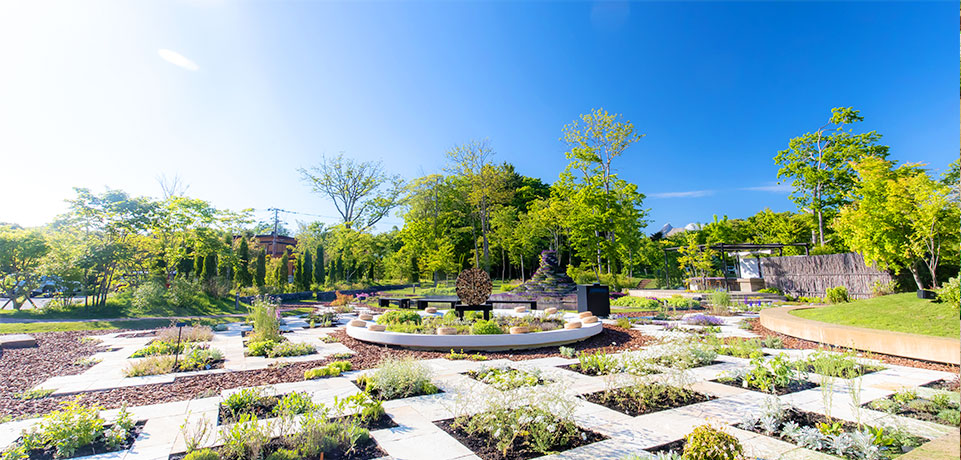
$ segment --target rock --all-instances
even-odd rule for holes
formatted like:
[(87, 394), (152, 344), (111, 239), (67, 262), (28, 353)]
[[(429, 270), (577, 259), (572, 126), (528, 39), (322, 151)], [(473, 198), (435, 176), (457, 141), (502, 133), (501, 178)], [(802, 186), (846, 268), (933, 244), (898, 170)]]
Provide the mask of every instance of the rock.
[(579, 318), (583, 318), (581, 319), (588, 317), (593, 316), (593, 313), (588, 311), (586, 312), (582, 312), (578, 314)]
[(373, 316), (371, 314), (363, 313), (358, 316), (358, 320), (359, 319), (363, 321), (371, 321), (373, 320)]
[(527, 307), (523, 306), (517, 306), (519, 307), (515, 307), (514, 310), (517, 313), (523, 313), (527, 312)]
[(353, 327), (365, 327), (367, 326), (367, 322), (360, 320), (353, 320), (349, 322), (349, 325)]
[(457, 331), (457, 329), (453, 327), (439, 327), (436, 331), (437, 335), (456, 335)]
[(525, 326), (518, 326), (516, 327), (511, 327), (510, 329), (510, 333), (513, 334), (522, 334), (529, 333), (529, 328)]
[(433, 307), (426, 307), (424, 311), (429, 314), (433, 314), (437, 313), (437, 308)]
[(35, 347), (37, 346), (37, 342), (35, 338), (27, 334), (11, 334), (0, 336), (0, 348), (8, 349), (13, 348), (20, 348)]
[(569, 322), (565, 324), (565, 329), (574, 329), (581, 328), (582, 325), (581, 322), (575, 321), (571, 322)]
[(589, 324), (596, 323), (599, 319), (595, 316), (590, 316), (582, 318), (582, 322), (585, 324)]
[(372, 323), (367, 325), (367, 329), (371, 331), (378, 332), (382, 332), (386, 330), (386, 325)]
[(552, 315), (557, 313), (558, 311), (558, 309), (554, 307), (551, 307), (544, 310), (544, 314), (547, 315)]

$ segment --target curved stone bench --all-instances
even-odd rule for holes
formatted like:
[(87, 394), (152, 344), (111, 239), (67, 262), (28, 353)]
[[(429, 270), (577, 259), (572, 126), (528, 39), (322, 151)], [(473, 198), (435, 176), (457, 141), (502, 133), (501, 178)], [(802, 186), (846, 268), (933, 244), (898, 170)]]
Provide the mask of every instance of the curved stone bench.
[(603, 329), (602, 323), (597, 322), (575, 329), (559, 329), (551, 331), (517, 334), (473, 335), (433, 335), (390, 332), (375, 332), (363, 327), (348, 325), (345, 330), (350, 337), (367, 342), (380, 344), (401, 346), (414, 349), (446, 351), (451, 350), (494, 351), (557, 346), (579, 341), (600, 333)]
[(935, 362), (954, 364), (961, 364), (961, 340), (948, 338), (881, 330), (828, 323), (802, 318), (789, 313), (794, 310), (816, 308), (809, 306), (788, 306), (760, 310), (760, 324), (770, 330), (794, 337), (826, 344), (865, 351)]

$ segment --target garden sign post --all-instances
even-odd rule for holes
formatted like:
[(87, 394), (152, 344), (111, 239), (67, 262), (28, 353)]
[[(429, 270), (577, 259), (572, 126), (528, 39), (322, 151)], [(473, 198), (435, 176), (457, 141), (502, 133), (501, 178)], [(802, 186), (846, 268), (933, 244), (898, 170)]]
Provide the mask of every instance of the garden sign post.
[(175, 348), (175, 360), (173, 370), (175, 372), (177, 368), (180, 350), (181, 337), (182, 333), (182, 328), (188, 324), (185, 322), (179, 322), (175, 324), (178, 329), (178, 335), (177, 342)]

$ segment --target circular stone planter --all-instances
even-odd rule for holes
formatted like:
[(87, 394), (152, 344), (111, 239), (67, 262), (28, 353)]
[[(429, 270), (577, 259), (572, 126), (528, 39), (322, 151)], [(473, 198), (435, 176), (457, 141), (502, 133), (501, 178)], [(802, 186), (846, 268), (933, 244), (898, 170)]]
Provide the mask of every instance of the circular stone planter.
[(368, 324), (367, 326), (367, 330), (375, 332), (385, 332), (386, 330), (386, 325), (378, 324)]
[(526, 334), (530, 332), (530, 328), (523, 326), (520, 326), (516, 327), (511, 327), (510, 330), (510, 334)]
[[(582, 326), (580, 322), (574, 321), (566, 324), (564, 329), (531, 333), (482, 335), (437, 335), (402, 333), (389, 331), (383, 332), (373, 332), (365, 326), (355, 326), (353, 322), (346, 327), (346, 333), (352, 338), (372, 343), (400, 346), (415, 349), (446, 351), (453, 349), (460, 350), (493, 351), (545, 347), (554, 347), (580, 341), (600, 333), (603, 329), (602, 323), (598, 322)], [(568, 319), (575, 319), (572, 315)]]
[(360, 314), (357, 318), (363, 321), (371, 321), (373, 320), (373, 316), (370, 314), (365, 314)]

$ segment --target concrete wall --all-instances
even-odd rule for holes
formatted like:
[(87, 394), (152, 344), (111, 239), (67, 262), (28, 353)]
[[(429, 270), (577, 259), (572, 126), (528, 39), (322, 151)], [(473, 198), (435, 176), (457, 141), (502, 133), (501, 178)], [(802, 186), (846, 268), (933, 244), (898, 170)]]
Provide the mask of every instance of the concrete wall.
[(836, 346), (884, 354), (957, 365), (961, 363), (961, 340), (954, 338), (945, 338), (848, 326), (821, 322), (798, 317), (790, 314), (792, 310), (817, 307), (801, 306), (788, 306), (761, 310), (760, 315), (760, 324), (768, 329), (798, 338)]

